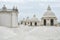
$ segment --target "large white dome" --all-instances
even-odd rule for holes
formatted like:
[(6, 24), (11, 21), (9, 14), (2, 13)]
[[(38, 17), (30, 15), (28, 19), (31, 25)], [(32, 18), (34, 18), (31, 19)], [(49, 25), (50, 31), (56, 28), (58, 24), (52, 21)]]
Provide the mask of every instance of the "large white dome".
[(44, 17), (56, 17), (54, 13), (52, 12), (50, 6), (48, 6), (47, 10), (43, 16)]

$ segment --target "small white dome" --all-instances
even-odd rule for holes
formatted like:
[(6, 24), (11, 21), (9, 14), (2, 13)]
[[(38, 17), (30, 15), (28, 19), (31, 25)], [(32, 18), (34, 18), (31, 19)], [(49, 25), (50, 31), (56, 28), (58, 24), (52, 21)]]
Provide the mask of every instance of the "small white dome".
[(36, 18), (36, 15), (33, 15), (33, 18), (31, 18), (31, 21), (38, 21), (38, 18)]
[(28, 21), (26, 22), (30, 21), (30, 20), (28, 16), (25, 21)]

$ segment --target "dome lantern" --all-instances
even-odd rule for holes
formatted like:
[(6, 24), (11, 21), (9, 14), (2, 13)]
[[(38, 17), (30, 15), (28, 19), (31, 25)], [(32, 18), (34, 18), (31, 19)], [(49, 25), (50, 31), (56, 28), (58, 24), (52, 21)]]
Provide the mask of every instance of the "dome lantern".
[(47, 10), (51, 10), (51, 6), (50, 8), (49, 4)]
[(33, 15), (33, 17), (36, 17), (36, 15)]
[(5, 10), (7, 9), (5, 5), (3, 5), (2, 9)]

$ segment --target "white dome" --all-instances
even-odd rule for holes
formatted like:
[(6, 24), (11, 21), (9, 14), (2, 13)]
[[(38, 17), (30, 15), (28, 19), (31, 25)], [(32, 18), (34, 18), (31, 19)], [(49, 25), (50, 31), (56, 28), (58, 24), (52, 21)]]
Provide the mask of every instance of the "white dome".
[(45, 17), (57, 17), (55, 15), (51, 10), (50, 6), (48, 6), (47, 11), (48, 12), (44, 12), (46, 13), (42, 16)]
[(29, 17), (27, 17), (25, 21), (27, 22), (30, 21)]
[(49, 11), (45, 12), (46, 13), (42, 16), (45, 17), (56, 17), (54, 13), (52, 11)]
[(36, 18), (36, 15), (33, 15), (33, 18), (31, 18), (31, 21), (38, 21), (38, 18)]

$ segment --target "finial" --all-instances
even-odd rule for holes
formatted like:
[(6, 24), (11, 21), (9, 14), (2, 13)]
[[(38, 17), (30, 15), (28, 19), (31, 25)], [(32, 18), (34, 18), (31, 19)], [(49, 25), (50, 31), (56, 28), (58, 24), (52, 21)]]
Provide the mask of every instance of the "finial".
[(51, 10), (51, 8), (49, 4), (47, 10)]
[(36, 17), (36, 15), (33, 15), (33, 17)]

